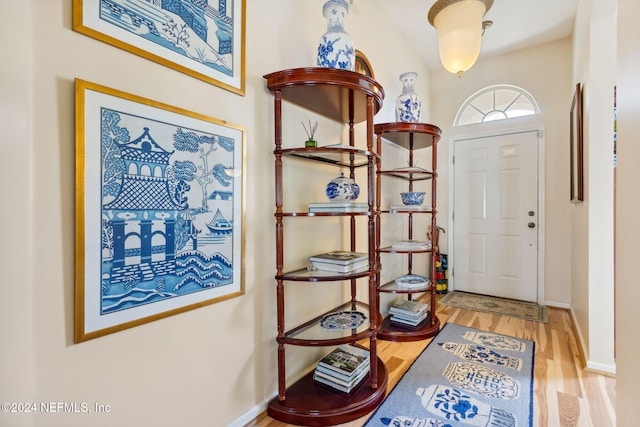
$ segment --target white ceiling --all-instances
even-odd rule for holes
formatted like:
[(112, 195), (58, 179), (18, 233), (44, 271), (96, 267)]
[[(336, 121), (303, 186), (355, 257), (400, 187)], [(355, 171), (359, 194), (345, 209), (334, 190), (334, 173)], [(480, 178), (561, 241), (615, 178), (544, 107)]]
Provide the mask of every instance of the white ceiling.
[[(486, 14), (483, 20), (491, 20), (494, 24), (484, 33), (479, 61), (489, 57), (545, 43), (566, 37), (572, 34), (578, 0), (494, 0), (494, 4)], [(436, 0), (377, 0), (389, 16), (393, 26), (403, 32), (408, 40), (414, 45), (414, 49), (423, 59), (431, 70), (441, 68), (438, 51), (437, 30), (427, 22), (427, 13)]]

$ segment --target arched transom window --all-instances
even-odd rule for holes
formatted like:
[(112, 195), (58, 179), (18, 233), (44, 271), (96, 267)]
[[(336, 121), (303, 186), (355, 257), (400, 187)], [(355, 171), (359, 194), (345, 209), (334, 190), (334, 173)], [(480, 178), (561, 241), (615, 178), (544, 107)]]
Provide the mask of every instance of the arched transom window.
[(539, 109), (535, 100), (531, 94), (525, 90), (519, 87), (510, 85), (493, 85), (485, 88), (475, 93), (468, 98), (459, 109), (454, 122), (454, 126), (466, 125), (530, 115), (539, 114)]

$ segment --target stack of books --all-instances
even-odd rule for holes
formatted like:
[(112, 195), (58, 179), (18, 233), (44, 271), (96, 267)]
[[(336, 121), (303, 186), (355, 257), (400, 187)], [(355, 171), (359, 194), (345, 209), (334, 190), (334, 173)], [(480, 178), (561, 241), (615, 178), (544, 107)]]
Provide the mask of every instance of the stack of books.
[(432, 245), (430, 241), (413, 240), (400, 240), (393, 243), (392, 248), (398, 250), (409, 250), (407, 251), (416, 250), (427, 250), (431, 249)]
[(310, 267), (311, 270), (319, 270), (343, 273), (349, 273), (368, 266), (369, 260), (368, 254), (359, 252), (347, 251), (334, 251), (309, 257)]
[(366, 376), (370, 369), (370, 355), (369, 350), (351, 345), (343, 345), (338, 347), (321, 359), (314, 372), (313, 379), (318, 383), (349, 394)]
[(331, 212), (335, 213), (346, 212), (368, 212), (368, 204), (350, 201), (335, 201), (337, 202), (311, 203), (308, 204), (308, 213), (314, 213)]
[(428, 305), (414, 300), (401, 300), (390, 307), (390, 315), (391, 313), (390, 322), (396, 325), (404, 327), (415, 328), (425, 321), (428, 315)]

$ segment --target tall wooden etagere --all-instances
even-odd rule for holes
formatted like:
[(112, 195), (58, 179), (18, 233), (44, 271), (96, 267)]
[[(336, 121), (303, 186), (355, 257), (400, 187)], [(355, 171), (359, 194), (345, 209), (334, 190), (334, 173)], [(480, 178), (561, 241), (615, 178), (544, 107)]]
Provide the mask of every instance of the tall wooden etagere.
[[(416, 236), (414, 230), (414, 221), (427, 221), (433, 231), (437, 230), (437, 144), (441, 136), (441, 129), (434, 125), (424, 123), (402, 122), (377, 123), (374, 128), (377, 142), (376, 150), (381, 156), (377, 161), (376, 208), (381, 214), (376, 233), (376, 245), (377, 261), (383, 270), (384, 264), (381, 259), (381, 254), (393, 254), (388, 256), (406, 255), (406, 274), (413, 275), (418, 256), (424, 261), (430, 255), (428, 282), (421, 288), (408, 288), (400, 286), (393, 280), (381, 283), (381, 273), (378, 274), (377, 296), (384, 293), (404, 295), (409, 299), (419, 296), (421, 300), (426, 299), (429, 306), (427, 321), (415, 328), (394, 325), (388, 316), (384, 319), (377, 338), (390, 341), (413, 341), (426, 339), (438, 334), (440, 324), (436, 312), (435, 290), (436, 286), (435, 276), (436, 266), (435, 258), (436, 242), (429, 249), (403, 250), (396, 249), (391, 245), (381, 246), (381, 230), (384, 225), (384, 218), (387, 214), (400, 215), (408, 215), (406, 236), (397, 236), (401, 239), (423, 240), (426, 236)], [(407, 184), (406, 191), (414, 191), (414, 183), (418, 181), (430, 180), (430, 205), (423, 209), (413, 209), (409, 206), (393, 209), (381, 207), (381, 180), (384, 176), (404, 180)], [(382, 143), (383, 139), (407, 150), (408, 166), (387, 169), (383, 169)], [(417, 166), (416, 156), (423, 153), (427, 154), (427, 148), (431, 148), (431, 170)]]
[[(378, 308), (377, 285), (376, 233), (379, 214), (376, 208), (376, 172), (379, 156), (374, 147), (373, 116), (381, 108), (384, 95), (382, 87), (374, 80), (355, 72), (325, 68), (300, 68), (278, 71), (264, 76), (268, 89), (274, 94), (275, 184), (275, 237), (277, 320), (278, 395), (269, 403), (268, 413), (271, 417), (288, 423), (302, 425), (336, 425), (361, 417), (375, 408), (383, 399), (386, 391), (387, 377), (386, 368), (377, 356), (377, 335), (382, 319)], [(352, 179), (357, 168), (367, 168), (367, 210), (363, 212), (289, 212), (284, 210), (283, 173), (286, 163), (297, 159), (318, 162), (346, 170)], [(366, 217), (367, 248), (358, 250), (369, 255), (368, 267), (349, 273), (338, 273), (309, 270), (306, 266), (289, 271), (285, 265), (285, 245), (284, 232), (287, 221), (314, 221), (321, 226), (323, 217), (346, 217), (350, 223), (349, 251), (358, 251), (356, 233), (365, 226), (356, 221), (356, 217)], [(286, 345), (320, 347), (354, 343), (369, 338), (370, 373), (358, 387), (349, 394), (321, 387), (314, 382), (311, 373), (287, 387)], [(341, 147), (283, 147), (283, 124), (282, 105), (284, 101), (298, 105), (324, 117), (348, 125), (349, 144)], [(285, 330), (285, 318), (286, 312), (285, 287), (288, 282), (331, 282), (350, 281), (350, 299), (342, 304), (289, 330)], [(320, 321), (325, 315), (346, 310), (359, 310), (367, 313), (365, 323), (352, 329), (342, 330), (328, 335), (326, 330), (321, 330)], [(356, 144), (354, 125), (366, 121), (366, 148)], [(364, 300), (357, 299), (357, 279), (368, 280), (368, 294)]]

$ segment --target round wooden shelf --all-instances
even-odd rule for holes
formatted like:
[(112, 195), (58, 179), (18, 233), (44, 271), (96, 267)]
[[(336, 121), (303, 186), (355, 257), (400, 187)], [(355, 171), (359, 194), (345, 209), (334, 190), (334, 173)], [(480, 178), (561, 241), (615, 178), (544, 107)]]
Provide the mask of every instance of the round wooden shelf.
[(386, 368), (383, 362), (378, 358), (377, 366), (378, 378), (378, 387), (374, 389), (370, 387), (370, 376), (366, 376), (355, 390), (348, 394), (334, 391), (316, 384), (313, 380), (313, 372), (308, 374), (293, 385), (287, 388), (286, 399), (280, 402), (277, 396), (269, 403), (267, 412), (269, 416), (280, 421), (291, 424), (309, 426), (332, 426), (348, 422), (361, 417), (372, 411), (381, 403), (385, 396), (388, 378)]

